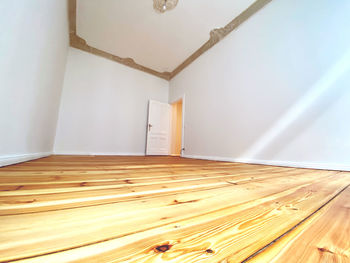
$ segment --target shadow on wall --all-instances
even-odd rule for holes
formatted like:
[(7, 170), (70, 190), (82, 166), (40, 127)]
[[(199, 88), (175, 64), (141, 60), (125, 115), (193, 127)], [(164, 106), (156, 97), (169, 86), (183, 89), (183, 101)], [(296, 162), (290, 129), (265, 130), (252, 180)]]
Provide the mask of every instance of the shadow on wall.
[[(35, 93), (32, 98), (29, 112), (27, 113), (29, 117), (28, 130), (26, 136), (26, 151), (30, 153), (43, 152), (43, 151), (48, 152), (52, 151), (56, 129), (59, 105), (62, 88), (64, 71), (63, 72), (60, 65), (65, 64), (65, 58), (59, 58), (64, 61), (56, 61), (56, 63), (50, 63), (51, 58), (49, 55), (52, 51), (53, 48), (50, 42), (45, 42), (38, 47), (39, 53), (38, 51), (36, 63), (32, 63), (33, 79), (33, 85), (36, 89), (32, 91)], [(62, 76), (59, 82), (58, 79), (55, 83), (53, 80), (57, 79), (58, 71)], [(46, 65), (46, 69), (45, 74), (42, 73), (42, 65)]]
[[(250, 148), (240, 155), (240, 158), (245, 159), (257, 159), (264, 154), (266, 159), (266, 154), (271, 155), (277, 154), (303, 130), (307, 129), (319, 117), (340, 97), (346, 92), (349, 87), (345, 85), (334, 85), (347, 73), (350, 69), (350, 49), (320, 78), (304, 96), (300, 99), (277, 121), (257, 140), (254, 142)], [(273, 149), (273, 153), (268, 152), (269, 149)]]

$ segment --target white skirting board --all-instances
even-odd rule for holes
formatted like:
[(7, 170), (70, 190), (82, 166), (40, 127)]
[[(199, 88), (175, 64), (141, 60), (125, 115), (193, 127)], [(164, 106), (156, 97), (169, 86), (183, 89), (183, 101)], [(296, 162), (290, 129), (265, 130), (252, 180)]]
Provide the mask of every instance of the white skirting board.
[(296, 168), (304, 168), (324, 170), (348, 171), (350, 171), (350, 165), (343, 164), (329, 163), (323, 163), (301, 162), (286, 161), (272, 160), (268, 160), (248, 159), (238, 158), (220, 157), (210, 156), (190, 155), (185, 154), (181, 157), (196, 159), (200, 159), (216, 161), (222, 161), (242, 163), (255, 164), (269, 165), (274, 166), (291, 167)]
[(21, 154), (17, 155), (10, 155), (0, 156), (0, 167), (18, 163), (24, 162), (45, 157), (52, 155), (52, 152), (42, 152), (40, 153)]
[(52, 153), (55, 155), (76, 155), (89, 156), (93, 155), (100, 156), (145, 156), (145, 154), (144, 152), (140, 153), (136, 153), (120, 152), (93, 152), (75, 151), (59, 151)]

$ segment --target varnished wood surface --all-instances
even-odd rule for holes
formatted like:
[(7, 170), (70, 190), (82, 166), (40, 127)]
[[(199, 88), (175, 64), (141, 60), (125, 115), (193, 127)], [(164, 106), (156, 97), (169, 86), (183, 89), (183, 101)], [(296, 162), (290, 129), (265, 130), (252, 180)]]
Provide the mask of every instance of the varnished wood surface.
[(289, 168), (187, 159), (175, 157), (116, 157), (53, 156), (30, 162), (0, 168), (0, 262), (158, 262), (350, 262), (350, 188), (350, 174), (345, 172)]

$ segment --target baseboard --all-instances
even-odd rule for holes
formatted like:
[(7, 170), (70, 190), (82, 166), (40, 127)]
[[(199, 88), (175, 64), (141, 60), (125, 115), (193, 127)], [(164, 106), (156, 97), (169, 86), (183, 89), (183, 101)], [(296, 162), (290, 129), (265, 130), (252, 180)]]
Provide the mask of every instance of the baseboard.
[[(193, 155), (183, 154), (182, 157), (196, 159), (200, 159), (218, 161), (223, 161), (243, 163), (268, 165), (275, 166), (316, 169), (325, 170), (350, 171), (350, 165), (327, 163), (298, 162), (287, 161), (271, 160), (248, 159), (242, 158), (235, 158), (225, 157), (209, 156)], [(114, 152), (70, 152), (46, 152), (26, 154), (16, 155), (12, 155), (0, 156), (0, 167), (9, 165), (28, 161), (45, 157), (49, 156), (53, 154), (58, 155), (90, 155), (121, 156), (145, 156), (145, 153)]]
[(52, 152), (42, 152), (40, 153), (35, 153), (16, 155), (10, 155), (0, 156), (0, 167), (19, 163), (28, 161), (45, 157), (52, 155)]
[(93, 156), (93, 155), (100, 156), (145, 156), (145, 154), (144, 152), (140, 153), (120, 152), (94, 152), (76, 151), (56, 151), (52, 154), (57, 155), (78, 155)]
[(347, 171), (350, 171), (350, 165), (331, 163), (323, 163), (301, 162), (286, 161), (272, 160), (262, 160), (256, 159), (236, 158), (224, 157), (208, 156), (194, 155), (190, 155), (184, 154), (183, 157), (187, 158), (200, 159), (216, 161), (238, 162), (239, 163), (259, 164), (275, 166), (289, 167), (298, 168), (303, 168), (323, 170)]

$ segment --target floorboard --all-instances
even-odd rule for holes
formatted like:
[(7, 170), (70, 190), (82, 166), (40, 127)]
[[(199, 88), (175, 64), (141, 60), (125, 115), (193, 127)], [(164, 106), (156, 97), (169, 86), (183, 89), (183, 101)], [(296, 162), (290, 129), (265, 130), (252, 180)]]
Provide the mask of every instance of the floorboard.
[(255, 257), (248, 261), (250, 263), (257, 262), (289, 262), (293, 263), (312, 262), (350, 262), (350, 188), (347, 189), (312, 216), (293, 229), (272, 245), (260, 253)]
[(334, 171), (288, 168), (269, 166), (188, 159), (175, 157), (52, 156), (31, 162), (0, 168), (0, 262), (185, 262), (349, 262), (350, 211), (349, 196), (350, 173)]

